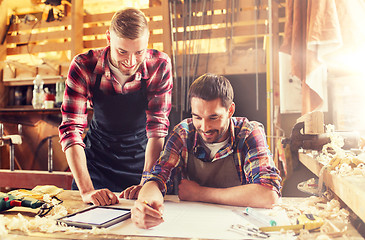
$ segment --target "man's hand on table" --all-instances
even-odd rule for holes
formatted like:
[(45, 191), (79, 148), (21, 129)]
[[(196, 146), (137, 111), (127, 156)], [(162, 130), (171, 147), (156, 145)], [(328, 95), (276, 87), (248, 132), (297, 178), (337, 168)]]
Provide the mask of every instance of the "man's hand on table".
[(108, 189), (101, 189), (97, 190), (93, 190), (85, 193), (80, 193), (81, 196), (83, 201), (86, 203), (91, 203), (98, 206), (100, 205), (102, 206), (115, 204), (119, 202), (119, 201), (116, 195)]
[(131, 214), (132, 221), (137, 227), (145, 229), (150, 229), (148, 228), (154, 227), (164, 222), (162, 215), (163, 208), (163, 204), (158, 201), (153, 201), (149, 202), (145, 200), (141, 201), (143, 200), (137, 199), (139, 200), (136, 200), (134, 205), (132, 209), (131, 210), (132, 216)]
[(138, 197), (139, 192), (142, 187), (142, 185), (134, 185), (132, 186), (127, 188), (122, 192), (121, 193), (119, 197), (121, 198), (130, 199), (137, 199)]
[(131, 210), (131, 217), (132, 221), (137, 227), (147, 229), (156, 226), (160, 224), (164, 221), (162, 217), (163, 213), (163, 208), (164, 208), (163, 204), (164, 200), (163, 196), (156, 182), (151, 181), (146, 183), (145, 183), (143, 187), (139, 190), (138, 198), (135, 202), (134, 206)]

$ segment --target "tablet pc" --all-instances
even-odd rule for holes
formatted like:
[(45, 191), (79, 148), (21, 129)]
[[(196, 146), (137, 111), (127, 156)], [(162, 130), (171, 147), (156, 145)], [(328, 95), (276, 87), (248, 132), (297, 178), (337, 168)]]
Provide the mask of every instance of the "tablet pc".
[(61, 224), (65, 224), (69, 226), (73, 226), (77, 227), (90, 229), (94, 227), (108, 227), (122, 221), (127, 219), (131, 216), (130, 209), (127, 209), (109, 206), (94, 206), (57, 219), (57, 222)]

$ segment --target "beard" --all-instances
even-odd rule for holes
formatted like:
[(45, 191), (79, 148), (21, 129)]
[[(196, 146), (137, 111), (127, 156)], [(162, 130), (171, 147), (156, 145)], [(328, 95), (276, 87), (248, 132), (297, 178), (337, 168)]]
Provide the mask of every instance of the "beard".
[[(226, 138), (225, 136), (227, 135), (228, 136), (229, 127), (229, 123), (228, 125), (221, 129), (222, 130), (216, 129), (212, 129), (208, 131), (205, 132), (199, 129), (198, 132), (202, 140), (208, 143), (215, 143), (224, 141)], [(206, 134), (209, 134), (209, 136), (204, 135)]]
[(126, 67), (122, 64), (124, 63), (118, 62), (118, 67), (117, 67), (121, 73), (127, 76), (130, 76), (136, 73), (141, 63), (139, 63), (135, 65), (131, 68)]
[(123, 61), (118, 61), (114, 59), (109, 55), (109, 62), (116, 68), (124, 75), (129, 76), (134, 75), (136, 73), (140, 66), (143, 62), (143, 61), (137, 63), (132, 67), (130, 68), (125, 66), (122, 62)]
[[(219, 139), (221, 135), (218, 130), (214, 129), (215, 130), (210, 130), (206, 132), (204, 132), (200, 130), (198, 132), (201, 138), (204, 142), (211, 143), (216, 143)], [(207, 137), (206, 134), (209, 134)]]

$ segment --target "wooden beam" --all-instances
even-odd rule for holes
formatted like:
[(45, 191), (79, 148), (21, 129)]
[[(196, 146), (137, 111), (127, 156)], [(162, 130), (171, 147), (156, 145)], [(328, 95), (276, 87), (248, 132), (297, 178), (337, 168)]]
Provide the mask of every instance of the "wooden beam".
[[(97, 35), (104, 35), (107, 29), (109, 29), (109, 25), (110, 24), (106, 25), (107, 24), (99, 26), (94, 26), (84, 27), (83, 34), (84, 32), (84, 36)], [(154, 22), (149, 22), (149, 27), (151, 30), (162, 29), (164, 28), (164, 24), (166, 24), (162, 21), (152, 21)]]
[[(272, 45), (272, 49), (271, 53), (273, 54), (272, 58), (272, 81), (273, 79), (272, 93), (273, 109), (271, 109), (272, 114), (271, 121), (273, 124), (272, 134), (276, 136), (281, 136), (281, 125), (280, 120), (281, 122), (279, 111), (280, 113), (280, 96), (279, 63), (279, 59), (280, 37), (279, 38), (280, 30), (280, 25), (279, 18), (281, 17), (279, 14), (279, 3), (275, 1), (272, 1), (272, 39), (271, 37)], [(274, 152), (276, 147), (276, 142), (275, 140), (272, 149)], [(275, 117), (276, 115), (276, 119), (274, 119)], [(279, 128), (275, 127), (278, 126)]]
[(71, 172), (64, 172), (56, 171), (52, 172), (31, 170), (17, 170), (13, 171), (1, 169), (0, 172), (0, 187), (21, 188), (31, 189), (38, 185), (54, 185), (61, 188), (65, 189), (70, 190), (71, 188), (73, 177)]
[(322, 134), (325, 132), (324, 123), (324, 116), (323, 112), (319, 111), (313, 111), (304, 115), (297, 119), (297, 123), (300, 122), (304, 122), (304, 134)]
[[(3, 82), (3, 77), (4, 61), (6, 58), (6, 39), (3, 45), (0, 41), (0, 106), (0, 107), (4, 107), (6, 104), (8, 99), (7, 98), (6, 89)], [(7, 30), (7, 12), (6, 1), (1, 1), (0, 4), (0, 40), (1, 42), (3, 38), (3, 37), (7, 35), (6, 28)]]
[(170, 16), (169, 5), (169, 1), (162, 1), (163, 17), (163, 41), (163, 51), (170, 56), (171, 59), (172, 57), (172, 38), (171, 31)]
[[(199, 39), (208, 39), (221, 38), (225, 38), (226, 36), (226, 31), (225, 27), (221, 27), (223, 28), (213, 29), (201, 30), (201, 34)], [(255, 26), (253, 25), (244, 25), (240, 26), (234, 26), (233, 29), (234, 33), (234, 37), (247, 36), (253, 36), (254, 38)], [(257, 26), (257, 34), (261, 36), (263, 36), (267, 34), (267, 29), (265, 25), (261, 24)], [(176, 34), (178, 40), (183, 39), (183, 32), (179, 32)], [(192, 31), (192, 39), (195, 39), (198, 34), (195, 34), (195, 31)], [(284, 29), (284, 23), (280, 23), (280, 29)]]
[(83, 11), (84, 13), (83, 4), (83, 0), (72, 0), (71, 3), (72, 3), (71, 12), (71, 58), (84, 51), (83, 50)]
[[(220, 14), (222, 15), (215, 15), (211, 16), (206, 14), (202, 16), (192, 16), (191, 19), (192, 24), (190, 25), (193, 26), (200, 25), (200, 23), (203, 23), (203, 25), (210, 24), (225, 24), (226, 22), (226, 15)], [(251, 20), (254, 19), (254, 12), (253, 9), (251, 13), (246, 11), (237, 13), (237, 20), (234, 21), (235, 23), (240, 22), (251, 22), (251, 26), (252, 25), (256, 24)], [(268, 11), (266, 10), (261, 10), (260, 13), (260, 17), (259, 21), (264, 22), (268, 17)], [(177, 15), (181, 17), (176, 18), (176, 23), (177, 27), (183, 27), (184, 21), (181, 15)], [(284, 8), (280, 8), (279, 15), (285, 22), (285, 10)]]
[(22, 23), (18, 23), (11, 26), (9, 30), (10, 32), (25, 31), (29, 31), (33, 29), (46, 29), (50, 28), (66, 26), (71, 25), (71, 17), (65, 17), (61, 20), (63, 21), (57, 21), (49, 22), (41, 21), (37, 23), (35, 24), (37, 25)]
[[(213, 72), (217, 74), (224, 75), (228, 74), (232, 75), (247, 74), (254, 74), (256, 71), (256, 63), (252, 57), (254, 54), (253, 50), (234, 50), (232, 56), (232, 64), (229, 64), (229, 57), (227, 53), (217, 53), (203, 54), (199, 54), (199, 61), (197, 68), (197, 76), (207, 72)], [(257, 66), (258, 73), (265, 73), (266, 69), (265, 63), (259, 61), (259, 66)], [(258, 52), (259, 59), (262, 59), (265, 53), (263, 49), (259, 49)], [(184, 56), (178, 55), (177, 60), (178, 62), (182, 62)], [(182, 67), (180, 64), (177, 68), (178, 73), (182, 73), (181, 69)], [(198, 57), (197, 55), (191, 55), (192, 59)]]
[(86, 23), (94, 23), (109, 22), (112, 18), (114, 14), (115, 13), (101, 13), (103, 14), (99, 14), (85, 15), (83, 18), (83, 22)]
[(69, 30), (65, 30), (61, 31), (52, 31), (34, 34), (27, 34), (12, 36), (8, 36), (7, 41), (7, 43), (18, 43), (16, 44), (23, 43), (38, 42), (47, 40), (62, 39), (66, 39), (71, 37), (71, 31)]
[(65, 42), (63, 43), (53, 43), (42, 45), (32, 45), (28, 46), (26, 45), (22, 46), (18, 46), (15, 48), (8, 48), (7, 51), (7, 55), (25, 54), (34, 53), (44, 52), (57, 51), (65, 51), (70, 50), (71, 46), (72, 47), (70, 42)]

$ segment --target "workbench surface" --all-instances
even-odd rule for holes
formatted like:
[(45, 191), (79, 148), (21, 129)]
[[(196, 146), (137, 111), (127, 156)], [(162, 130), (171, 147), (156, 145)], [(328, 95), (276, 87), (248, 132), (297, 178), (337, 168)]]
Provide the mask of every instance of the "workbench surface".
[[(134, 239), (171, 239), (171, 237), (147, 236), (139, 236), (124, 234), (121, 235), (113, 233), (102, 233), (96, 234), (91, 232), (91, 230), (87, 230), (78, 233), (74, 232), (70, 233), (66, 232), (57, 232), (47, 233), (31, 230), (27, 232), (16, 230), (18, 231), (9, 231), (8, 235), (5, 236), (5, 239), (17, 240), (20, 239), (83, 239), (119, 239), (123, 238)], [(78, 192), (76, 191), (65, 190), (57, 196), (63, 200), (62, 206), (64, 206), (67, 210), (70, 213), (90, 207), (90, 205), (83, 203)], [(22, 210), (22, 215), (29, 219), (34, 218), (36, 210), (20, 208), (14, 208), (2, 214), (7, 217), (17, 217), (18, 213)], [(299, 205), (309, 198), (283, 198), (281, 204), (289, 209), (289, 208), (300, 210)], [(347, 229), (344, 233), (348, 238), (346, 239), (363, 239), (360, 234), (356, 231), (352, 225), (348, 225)], [(167, 195), (164, 200), (184, 205), (185, 204), (193, 204), (190, 202), (179, 201), (176, 195)], [(130, 200), (121, 199), (121, 205), (126, 208), (132, 208), (134, 201)], [(320, 233), (310, 233), (314, 240)], [(223, 208), (230, 208), (230, 206), (218, 205), (214, 205)], [(125, 227), (132, 226), (131, 220), (128, 218), (129, 223)], [(0, 239), (3, 239), (1, 235), (1, 225), (0, 228)], [(187, 239), (179, 237), (173, 239)], [(334, 239), (344, 239), (341, 237), (337, 238), (331, 238)], [(278, 239), (288, 239), (284, 237)], [(222, 222), (222, 219), (217, 221)], [(308, 234), (305, 238), (308, 239)], [(0, 224), (1, 222), (1, 215), (0, 217)]]
[(303, 153), (299, 153), (299, 159), (303, 164), (305, 166), (317, 176), (322, 175), (323, 183), (337, 195), (364, 223), (365, 221), (365, 190), (364, 186), (365, 182), (365, 178), (362, 176), (340, 176), (335, 174), (331, 174), (330, 169), (323, 169), (324, 165), (310, 155)]

